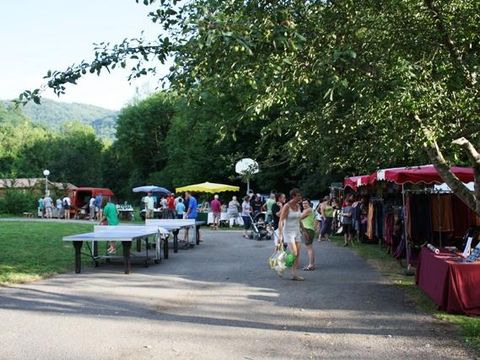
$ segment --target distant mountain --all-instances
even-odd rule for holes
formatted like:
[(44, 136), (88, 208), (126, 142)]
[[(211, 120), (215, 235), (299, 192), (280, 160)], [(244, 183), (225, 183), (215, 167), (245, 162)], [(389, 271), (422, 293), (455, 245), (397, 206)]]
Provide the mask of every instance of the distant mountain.
[[(35, 123), (50, 128), (57, 130), (61, 128), (62, 124), (69, 121), (77, 120), (92, 127), (98, 137), (106, 139), (114, 139), (117, 120), (118, 112), (92, 105), (76, 103), (64, 103), (43, 98), (40, 105), (29, 103), (22, 108), (22, 112)], [(10, 101), (1, 101), (7, 108), (10, 104)]]

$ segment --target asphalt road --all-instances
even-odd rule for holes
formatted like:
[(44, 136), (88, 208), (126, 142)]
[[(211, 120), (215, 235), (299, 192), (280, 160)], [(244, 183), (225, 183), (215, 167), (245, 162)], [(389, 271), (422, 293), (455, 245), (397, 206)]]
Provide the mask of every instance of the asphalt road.
[(0, 289), (0, 359), (37, 359), (41, 360), (72, 359), (248, 359), (476, 359), (475, 355), (453, 335), (452, 327), (416, 310), (400, 291), (348, 249), (340, 248), (328, 243), (315, 244), (318, 270), (303, 273), (306, 282), (291, 281), (288, 276), (280, 278), (267, 267), (267, 259), (272, 251), (272, 241), (244, 240), (237, 231), (205, 231), (201, 245), (189, 250), (183, 250), (158, 264), (147, 268), (134, 264), (131, 275), (124, 275), (122, 264), (102, 265), (98, 268), (88, 268), (81, 274), (65, 274), (31, 284)]

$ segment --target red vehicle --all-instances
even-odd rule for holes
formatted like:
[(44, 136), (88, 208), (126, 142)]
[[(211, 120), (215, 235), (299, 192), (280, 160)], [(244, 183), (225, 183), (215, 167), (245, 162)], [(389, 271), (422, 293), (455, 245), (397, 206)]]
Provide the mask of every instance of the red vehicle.
[(98, 195), (102, 195), (104, 203), (110, 200), (110, 198), (115, 195), (110, 189), (106, 188), (83, 187), (79, 187), (71, 191), (69, 195), (72, 205), (70, 211), (70, 216), (77, 219), (86, 218), (89, 216), (89, 211), (88, 207), (90, 198)]

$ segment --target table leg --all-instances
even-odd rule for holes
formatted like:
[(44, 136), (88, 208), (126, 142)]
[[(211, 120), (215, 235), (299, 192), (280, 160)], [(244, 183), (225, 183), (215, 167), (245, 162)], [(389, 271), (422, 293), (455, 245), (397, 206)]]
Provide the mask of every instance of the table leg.
[(196, 233), (196, 245), (199, 245), (200, 243), (200, 225), (196, 225), (195, 227)]
[(122, 241), (123, 252), (125, 268), (125, 274), (129, 274), (131, 269), (131, 262), (130, 253), (131, 245), (132, 245), (131, 241)]
[(177, 253), (178, 251), (178, 239), (179, 229), (175, 230), (173, 232), (174, 239), (173, 237), (174, 245), (174, 253)]
[(168, 239), (169, 236), (167, 235), (163, 240), (163, 244), (164, 258), (167, 259), (168, 259), (169, 254)]
[(80, 273), (81, 271), (81, 250), (83, 243), (83, 241), (73, 241), (73, 245), (75, 249), (75, 273)]
[[(141, 252), (141, 239), (138, 239), (136, 243), (137, 243), (136, 250), (137, 252)], [(147, 243), (148, 245), (148, 242)]]

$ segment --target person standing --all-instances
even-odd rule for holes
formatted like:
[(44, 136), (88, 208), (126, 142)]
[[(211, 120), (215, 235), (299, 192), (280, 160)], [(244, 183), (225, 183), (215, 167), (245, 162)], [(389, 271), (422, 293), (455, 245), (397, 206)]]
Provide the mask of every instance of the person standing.
[(239, 216), (239, 213), (240, 205), (238, 201), (236, 196), (233, 196), (231, 201), (228, 203), (227, 212), (229, 220), (229, 226), (231, 227), (236, 223)]
[(58, 219), (62, 218), (64, 213), (63, 212), (62, 200), (60, 197), (56, 199), (57, 219), (58, 217)]
[(261, 213), (263, 205), (262, 201), (261, 194), (257, 193), (252, 199), (250, 204), (251, 204), (252, 215), (254, 219), (259, 213)]
[(245, 196), (243, 201), (242, 204), (242, 210), (241, 214), (244, 224), (244, 233), (243, 237), (248, 239), (248, 230), (250, 229), (251, 223), (251, 214), (252, 210), (249, 196)]
[(94, 221), (95, 217), (95, 198), (92, 196), (89, 201), (89, 217), (91, 221)]
[(52, 214), (53, 200), (49, 195), (48, 192), (44, 198), (45, 217), (48, 219), (50, 219), (52, 218)]
[(315, 217), (313, 210), (310, 203), (309, 199), (304, 199), (302, 203), (303, 207), (303, 211), (300, 218), (301, 222), (299, 223), (301, 224), (302, 236), (304, 240), (307, 252), (308, 260), (308, 265), (303, 268), (304, 271), (313, 271), (315, 268), (315, 256), (313, 246), (313, 242), (315, 235), (315, 227), (314, 223)]
[[(188, 210), (187, 210), (185, 218), (187, 219), (191, 219), (196, 220), (197, 214), (197, 209), (198, 203), (196, 199), (190, 192), (186, 192), (185, 194), (185, 198), (188, 203)], [(188, 227), (185, 229), (184, 240), (185, 243), (189, 243), (189, 229)]]
[(343, 229), (344, 237), (344, 245), (345, 247), (350, 245), (351, 247), (352, 243), (353, 228), (352, 221), (352, 207), (351, 205), (352, 203), (350, 199), (347, 199), (343, 207), (341, 212), (342, 220), (341, 219)]
[(276, 247), (278, 244), (279, 235), (278, 232), (279, 222), (281, 211), (286, 201), (286, 195), (282, 193), (278, 193), (276, 196), (276, 201), (272, 206), (272, 216), (273, 220), (274, 236), (274, 241)]
[[(103, 212), (102, 217), (100, 221), (100, 225), (102, 225), (105, 221), (108, 226), (115, 226), (119, 224), (120, 222), (118, 216), (117, 208), (115, 204), (112, 200), (109, 200), (105, 206), (103, 210)], [(109, 248), (107, 249), (107, 253), (110, 254), (114, 254), (116, 251), (116, 242), (112, 241), (110, 242), (109, 243)]]
[(176, 215), (175, 199), (173, 194), (169, 194), (167, 198), (167, 210), (168, 208), (167, 214), (167, 218), (171, 219), (175, 219)]
[(183, 202), (183, 200), (180, 196), (180, 198), (177, 198), (176, 211), (176, 218), (178, 219), (182, 219), (184, 218), (185, 210), (185, 206)]
[(299, 264), (301, 243), (300, 222), (301, 213), (300, 204), (302, 197), (300, 191), (295, 188), (290, 191), (290, 199), (283, 207), (280, 215), (278, 233), (279, 231), (279, 241), (287, 243), (291, 251), (295, 257), (295, 260), (291, 268), (292, 274), (292, 280), (303, 281), (303, 277), (297, 275), (297, 269)]
[(221, 202), (219, 201), (219, 197), (216, 193), (213, 200), (212, 200), (210, 204), (210, 207), (213, 214), (213, 224), (212, 229), (217, 231), (220, 223), (221, 211)]
[(148, 219), (153, 219), (154, 215), (154, 199), (151, 192), (150, 191), (144, 199), (145, 205), (145, 218)]
[(95, 198), (95, 210), (97, 215), (97, 219), (100, 221), (103, 218), (102, 213), (103, 198), (102, 194), (98, 194)]
[(64, 210), (64, 219), (68, 220), (69, 218), (70, 220), (70, 215), (71, 201), (70, 197), (67, 195), (65, 195), (62, 201)]
[(317, 241), (327, 240), (325, 241), (330, 241), (329, 237), (332, 231), (333, 215), (334, 214), (333, 201), (332, 199), (329, 199), (324, 206), (322, 206), (321, 210), (322, 214), (321, 214), (323, 219), (321, 228), (320, 233), (319, 240)]
[(267, 211), (267, 216), (266, 220), (265, 220), (267, 224), (271, 224), (273, 222), (273, 218), (272, 207), (274, 203), (275, 205), (275, 193), (271, 192), (270, 196), (264, 206), (263, 209)]
[(38, 200), (38, 213), (42, 219), (43, 217), (44, 219), (44, 198), (42, 195)]

